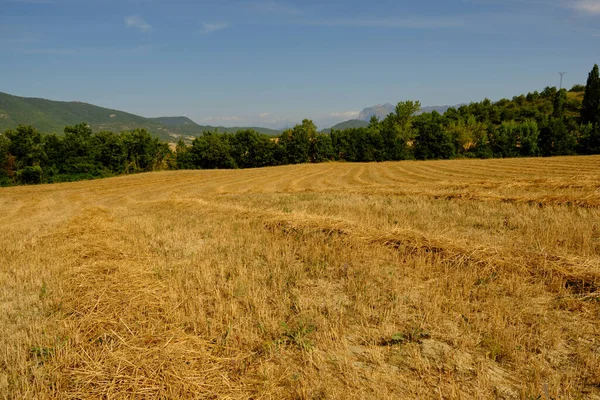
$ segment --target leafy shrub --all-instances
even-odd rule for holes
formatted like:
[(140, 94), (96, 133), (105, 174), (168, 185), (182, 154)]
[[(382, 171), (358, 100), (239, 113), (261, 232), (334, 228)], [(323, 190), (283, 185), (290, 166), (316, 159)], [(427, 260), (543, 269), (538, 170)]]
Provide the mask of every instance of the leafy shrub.
[(38, 164), (33, 166), (27, 166), (17, 171), (17, 177), (20, 182), (26, 184), (37, 184), (42, 182), (42, 177), (43, 173), (42, 169)]

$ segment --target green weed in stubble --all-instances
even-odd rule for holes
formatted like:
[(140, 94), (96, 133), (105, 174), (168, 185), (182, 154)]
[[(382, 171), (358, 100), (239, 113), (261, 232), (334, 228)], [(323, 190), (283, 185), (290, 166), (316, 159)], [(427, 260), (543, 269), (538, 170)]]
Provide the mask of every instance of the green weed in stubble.
[(397, 332), (393, 334), (388, 338), (384, 338), (380, 340), (378, 344), (381, 346), (389, 346), (400, 345), (411, 342), (417, 343), (421, 343), (423, 339), (427, 339), (431, 337), (430, 332), (417, 327), (403, 332)]
[(313, 349), (314, 343), (310, 340), (309, 335), (316, 331), (316, 328), (313, 324), (302, 322), (289, 326), (286, 322), (282, 322), (281, 326), (285, 331), (278, 341), (282, 344), (290, 344), (295, 346), (299, 349), (307, 352)]

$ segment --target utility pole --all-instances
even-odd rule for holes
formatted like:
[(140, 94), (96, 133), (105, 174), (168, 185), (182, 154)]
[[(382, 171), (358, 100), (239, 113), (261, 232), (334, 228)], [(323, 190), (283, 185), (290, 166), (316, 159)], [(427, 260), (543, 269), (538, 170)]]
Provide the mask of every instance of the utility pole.
[(559, 72), (560, 78), (560, 89), (562, 89), (563, 81), (563, 76), (567, 73), (565, 72)]

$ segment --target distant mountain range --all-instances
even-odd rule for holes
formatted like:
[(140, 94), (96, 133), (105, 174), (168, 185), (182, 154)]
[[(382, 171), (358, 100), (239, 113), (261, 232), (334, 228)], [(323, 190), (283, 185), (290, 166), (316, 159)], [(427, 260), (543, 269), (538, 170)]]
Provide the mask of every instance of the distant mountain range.
[[(0, 133), (6, 130), (15, 128), (20, 124), (31, 125), (43, 133), (62, 133), (65, 126), (70, 126), (84, 122), (88, 123), (95, 132), (106, 130), (118, 132), (140, 128), (145, 128), (152, 134), (166, 141), (175, 142), (181, 137), (189, 141), (207, 131), (217, 130), (222, 133), (234, 133), (242, 129), (252, 129), (258, 132), (270, 135), (279, 135), (282, 130), (257, 127), (229, 127), (200, 125), (185, 116), (148, 118), (125, 112), (76, 101), (69, 102), (48, 100), (39, 98), (29, 98), (16, 96), (0, 92)], [(332, 129), (339, 130), (354, 128), (365, 127), (372, 116), (377, 116), (380, 120), (395, 111), (395, 105), (388, 103), (366, 108), (360, 113), (357, 119), (341, 122), (328, 129), (321, 130), (328, 134)], [(429, 112), (436, 111), (443, 113), (452, 106), (434, 106), (432, 107), (422, 107), (421, 112)]]
[[(382, 120), (390, 114), (395, 112), (396, 106), (389, 103), (385, 103), (363, 109), (359, 114), (358, 119), (353, 119), (339, 123), (330, 128), (321, 130), (324, 133), (329, 133), (333, 130), (342, 130), (352, 128), (359, 128), (368, 126), (370, 120), (372, 116), (376, 116), (380, 120)], [(419, 114), (436, 111), (442, 114), (452, 107), (459, 107), (464, 104), (459, 104), (452, 106), (447, 105), (441, 106), (431, 106), (421, 107)]]
[[(181, 137), (189, 140), (205, 131), (234, 132), (247, 127), (219, 127), (200, 125), (186, 117), (169, 117), (147, 118), (117, 110), (100, 107), (81, 102), (71, 102), (55, 101), (37, 98), (28, 98), (16, 96), (0, 92), (0, 132), (15, 128), (20, 124), (32, 125), (42, 133), (62, 133), (65, 127), (84, 122), (88, 123), (95, 132), (106, 130), (117, 132), (139, 128), (145, 128), (152, 134), (166, 141), (175, 142)], [(280, 131), (266, 128), (254, 127), (248, 127), (262, 133), (276, 136)]]
[[(376, 116), (381, 120), (391, 113), (395, 112), (396, 106), (390, 103), (386, 103), (363, 109), (359, 115), (358, 120), (369, 121), (372, 116)], [(450, 106), (451, 105), (435, 106), (421, 107), (420, 113), (426, 113), (436, 111), (441, 114), (445, 113), (449, 108), (454, 107), (458, 107), (463, 104), (458, 105)]]

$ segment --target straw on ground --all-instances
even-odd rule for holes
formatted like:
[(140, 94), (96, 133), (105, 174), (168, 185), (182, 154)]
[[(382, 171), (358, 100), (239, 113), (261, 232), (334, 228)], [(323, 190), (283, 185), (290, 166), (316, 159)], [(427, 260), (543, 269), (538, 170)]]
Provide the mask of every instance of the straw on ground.
[(0, 190), (0, 398), (455, 398), (560, 399), (600, 398), (600, 157), (561, 157), (549, 159), (473, 160), (368, 164), (334, 163), (232, 171), (188, 171), (151, 173), (103, 180)]

